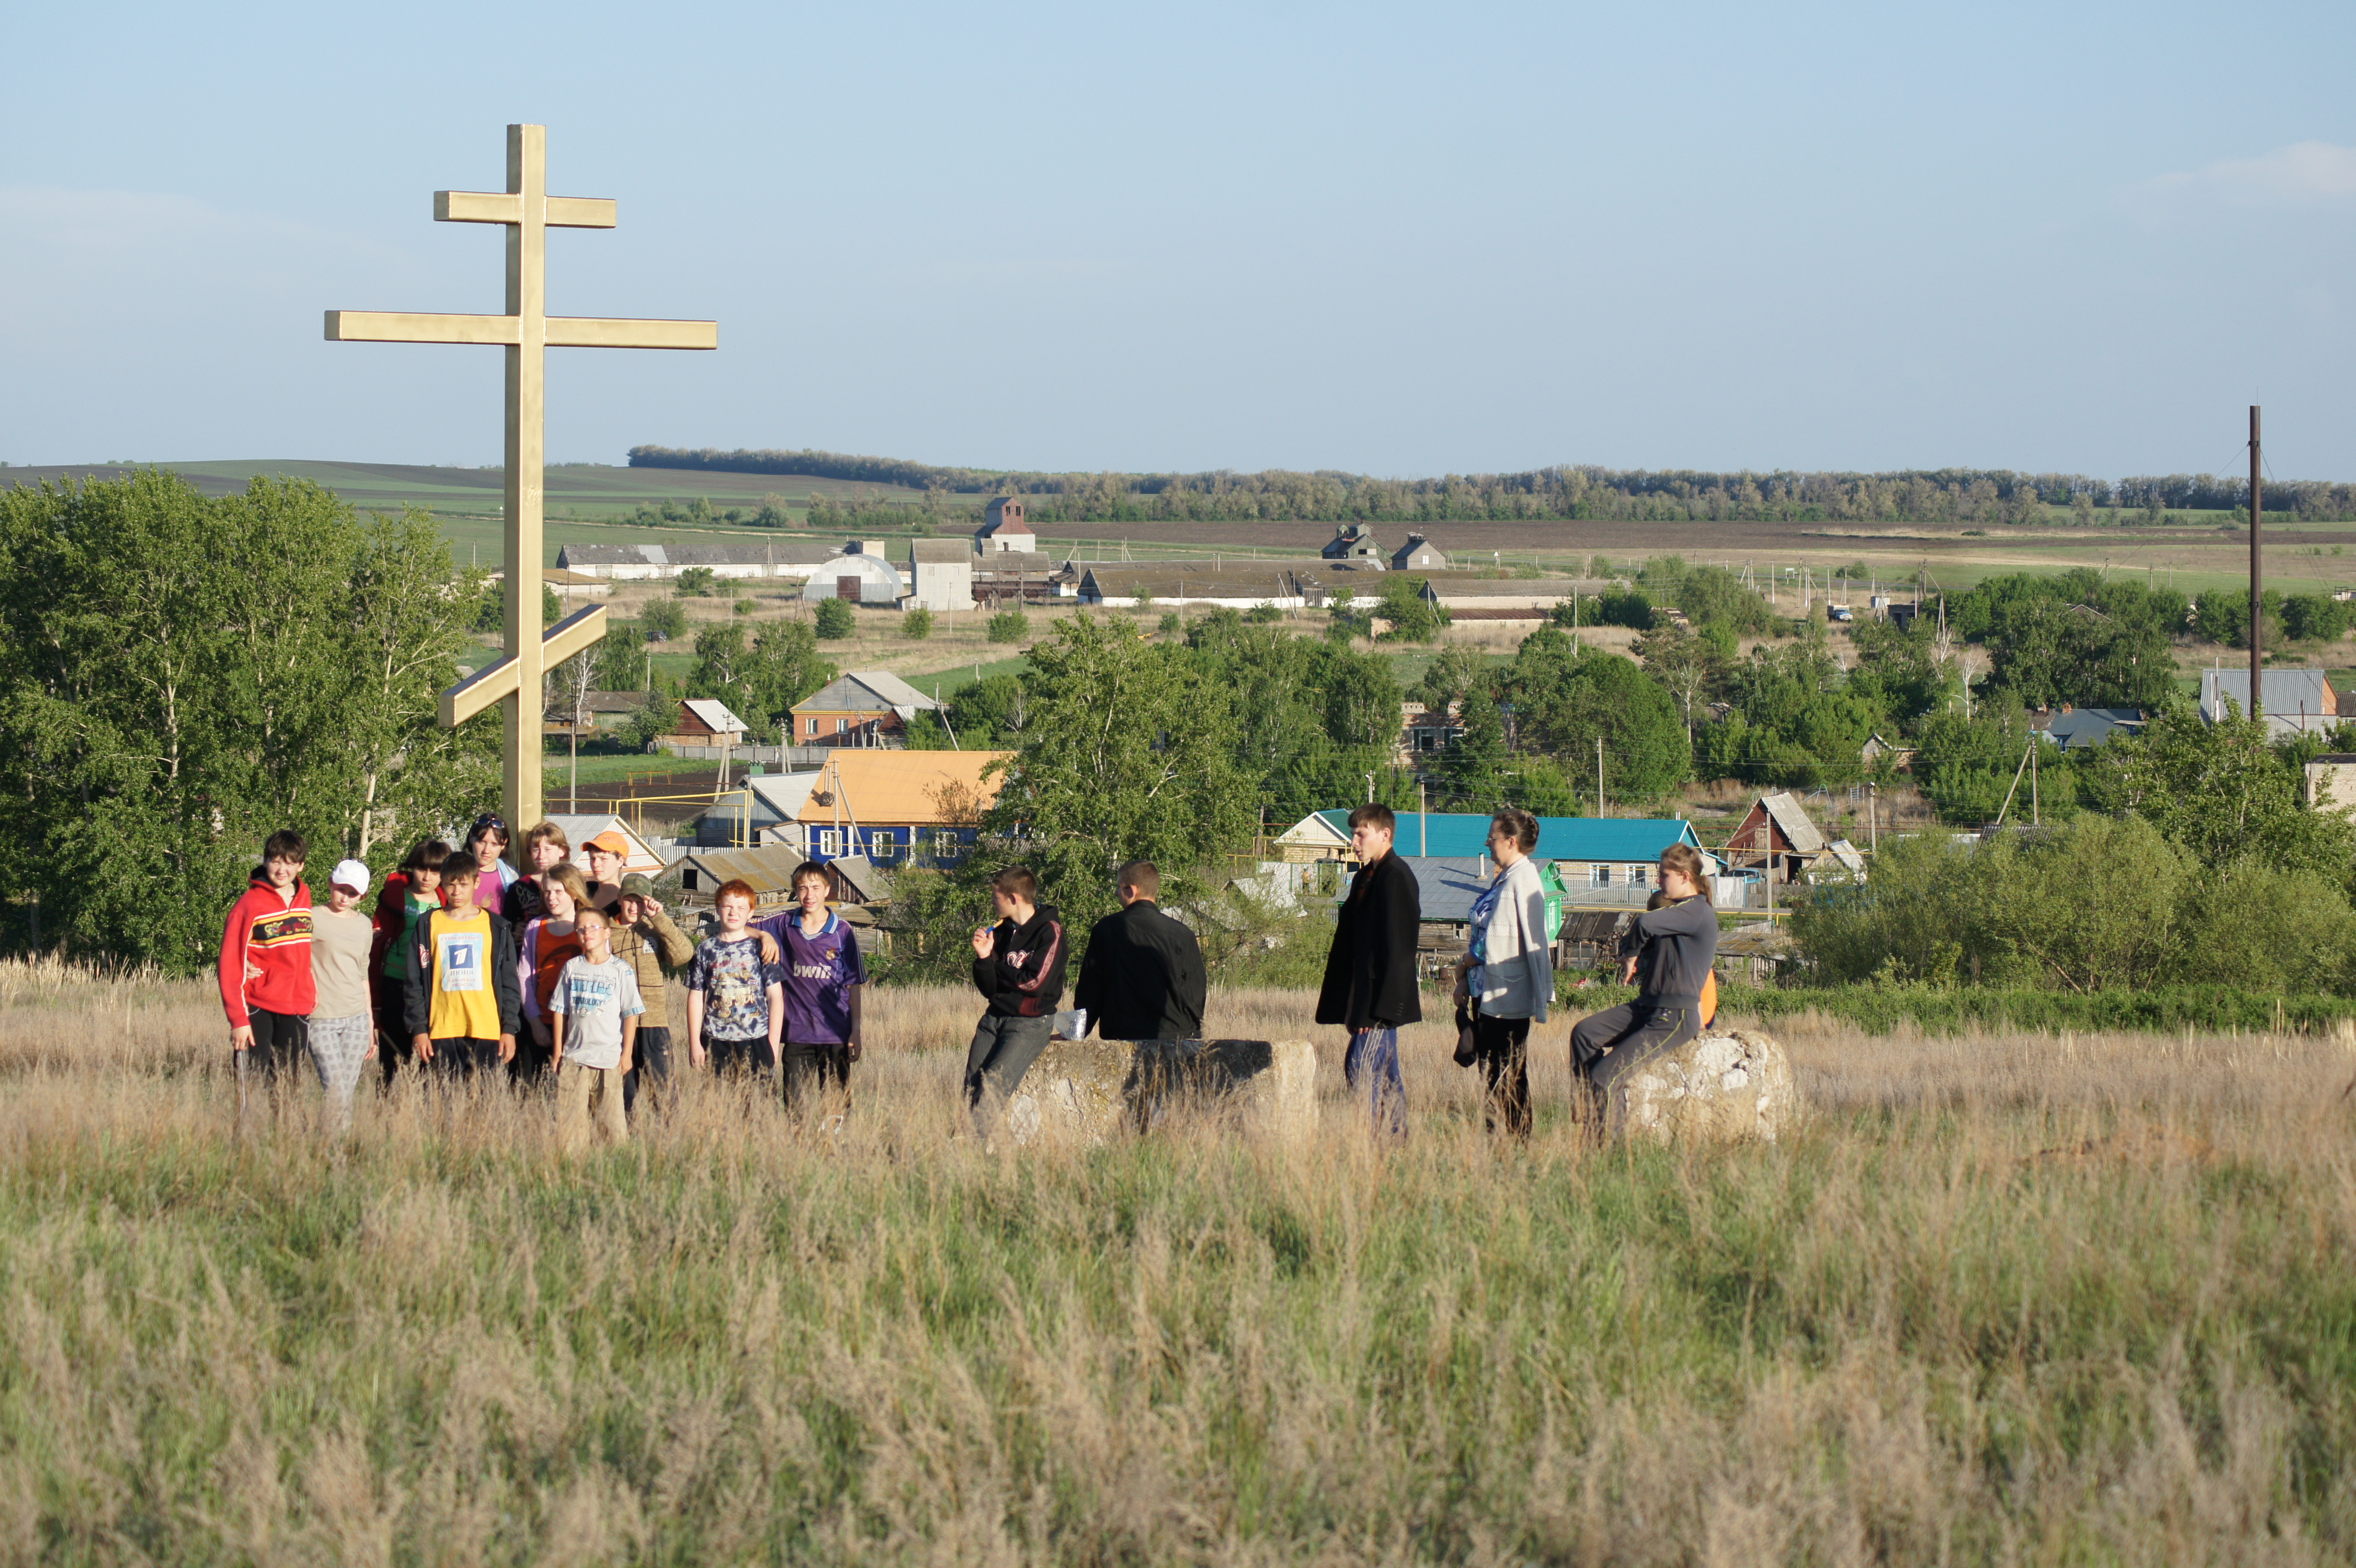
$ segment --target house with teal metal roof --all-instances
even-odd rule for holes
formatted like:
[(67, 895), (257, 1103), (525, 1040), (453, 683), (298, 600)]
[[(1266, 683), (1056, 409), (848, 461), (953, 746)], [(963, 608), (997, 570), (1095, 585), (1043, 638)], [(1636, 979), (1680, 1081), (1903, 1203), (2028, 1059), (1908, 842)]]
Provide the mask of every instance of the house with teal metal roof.
[[(1539, 837), (1535, 857), (1553, 864), (1572, 902), (1644, 900), (1654, 886), (1659, 855), (1673, 843), (1686, 843), (1703, 854), (1706, 866), (1715, 872), (1718, 858), (1704, 849), (1690, 822), (1683, 819), (1598, 819), (1539, 816)], [(1399, 812), (1397, 819), (1394, 850), (1405, 856), (1469, 860), (1485, 856), (1490, 818), (1487, 814)], [(1349, 810), (1344, 808), (1315, 812), (1279, 838), (1287, 848), (1327, 848), (1334, 859), (1347, 854)]]

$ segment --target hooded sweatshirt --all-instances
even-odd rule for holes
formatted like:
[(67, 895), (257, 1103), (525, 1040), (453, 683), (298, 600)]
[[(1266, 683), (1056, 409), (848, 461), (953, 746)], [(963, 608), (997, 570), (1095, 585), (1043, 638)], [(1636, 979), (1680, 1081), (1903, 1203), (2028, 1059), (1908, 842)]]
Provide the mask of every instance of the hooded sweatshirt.
[[(225, 1011), (232, 1028), (250, 1026), (252, 1009), (307, 1017), (315, 1007), (315, 988), (311, 950), (313, 911), (307, 887), (298, 879), (287, 902), (264, 877), (256, 875), (228, 917), (219, 960), (218, 979)], [(262, 971), (260, 976), (248, 981), (245, 973), (249, 962)]]
[(1697, 896), (1636, 915), (1622, 938), (1621, 955), (1639, 957), (1637, 1005), (1648, 1009), (1657, 1006), (1697, 1007), (1704, 983), (1710, 978), (1719, 927), (1709, 899)]
[(987, 1014), (1002, 1017), (1051, 1017), (1064, 991), (1066, 942), (1057, 909), (1040, 904), (1028, 920), (1018, 926), (1010, 917), (998, 924), (993, 956), (973, 961), (973, 980), (988, 1002)]

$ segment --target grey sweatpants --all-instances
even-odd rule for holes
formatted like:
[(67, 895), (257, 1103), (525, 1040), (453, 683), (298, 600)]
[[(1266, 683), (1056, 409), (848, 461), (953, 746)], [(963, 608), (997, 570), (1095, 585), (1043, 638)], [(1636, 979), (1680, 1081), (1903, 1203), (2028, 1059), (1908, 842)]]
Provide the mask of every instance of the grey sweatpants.
[(1662, 1005), (1640, 1001), (1596, 1012), (1573, 1027), (1570, 1036), (1571, 1067), (1590, 1094), (1590, 1134), (1601, 1138), (1624, 1112), (1624, 1091), (1614, 1101), (1613, 1092), (1629, 1074), (1654, 1056), (1691, 1040), (1699, 1030), (1698, 1007), (1691, 1004)]
[(349, 1130), (355, 1089), (374, 1032), (374, 1021), (367, 1012), (338, 1018), (313, 1017), (309, 1023), (307, 1043), (325, 1093), (323, 1124), (331, 1134)]

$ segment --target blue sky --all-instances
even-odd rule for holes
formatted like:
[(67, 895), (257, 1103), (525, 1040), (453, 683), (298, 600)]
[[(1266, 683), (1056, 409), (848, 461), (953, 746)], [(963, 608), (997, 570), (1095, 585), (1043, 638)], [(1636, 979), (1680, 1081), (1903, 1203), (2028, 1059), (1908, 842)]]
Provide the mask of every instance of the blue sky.
[(1884, 468), (1949, 464), (2119, 474), (2232, 469), (2250, 402), (2262, 401), (2277, 477), (2355, 478), (2356, 7), (2317, 4), (1301, 5), (1176, 6), (19, 6), (0, 22), (11, 81), (0, 113), (0, 456), (16, 463), (273, 456), (482, 464), (498, 456), (499, 357), (490, 349), (326, 344), (324, 308), (497, 310), (501, 255), (496, 230), (430, 221), (434, 188), (499, 188), (507, 122), (547, 123), (553, 191), (618, 199), (621, 228), (552, 237), (549, 299), (557, 313), (716, 317), (717, 355), (566, 350), (552, 360), (551, 457), (617, 461), (630, 444), (823, 447), (969, 464), (1056, 468), (1338, 467), (1394, 476), (1513, 469), (1567, 460), (1627, 467)]

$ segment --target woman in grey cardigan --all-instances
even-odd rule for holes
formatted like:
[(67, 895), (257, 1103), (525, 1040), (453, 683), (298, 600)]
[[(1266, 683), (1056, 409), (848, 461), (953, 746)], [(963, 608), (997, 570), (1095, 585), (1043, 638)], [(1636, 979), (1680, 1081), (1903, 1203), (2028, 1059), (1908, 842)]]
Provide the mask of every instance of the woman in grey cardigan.
[(1489, 852), (1499, 864), (1495, 877), (1472, 906), (1471, 947), (1459, 972), (1458, 998), (1472, 1004), (1475, 1060), (1484, 1079), (1483, 1112), (1487, 1127), (1526, 1140), (1532, 1130), (1526, 1045), (1532, 1024), (1546, 1022), (1553, 989), (1544, 892), (1532, 854), (1539, 831), (1534, 816), (1510, 806), (1494, 814), (1488, 839)]
[(1700, 990), (1713, 965), (1719, 928), (1708, 877), (1700, 855), (1691, 845), (1678, 843), (1663, 853), (1659, 865), (1661, 889), (1672, 902), (1635, 916), (1622, 940), (1622, 956), (1632, 961), (1640, 993), (1633, 1002), (1591, 1015), (1574, 1027), (1570, 1036), (1572, 1068), (1590, 1095), (1590, 1133), (1601, 1138), (1611, 1118), (1612, 1091), (1625, 1077), (1650, 1058), (1693, 1039), (1700, 1026)]

